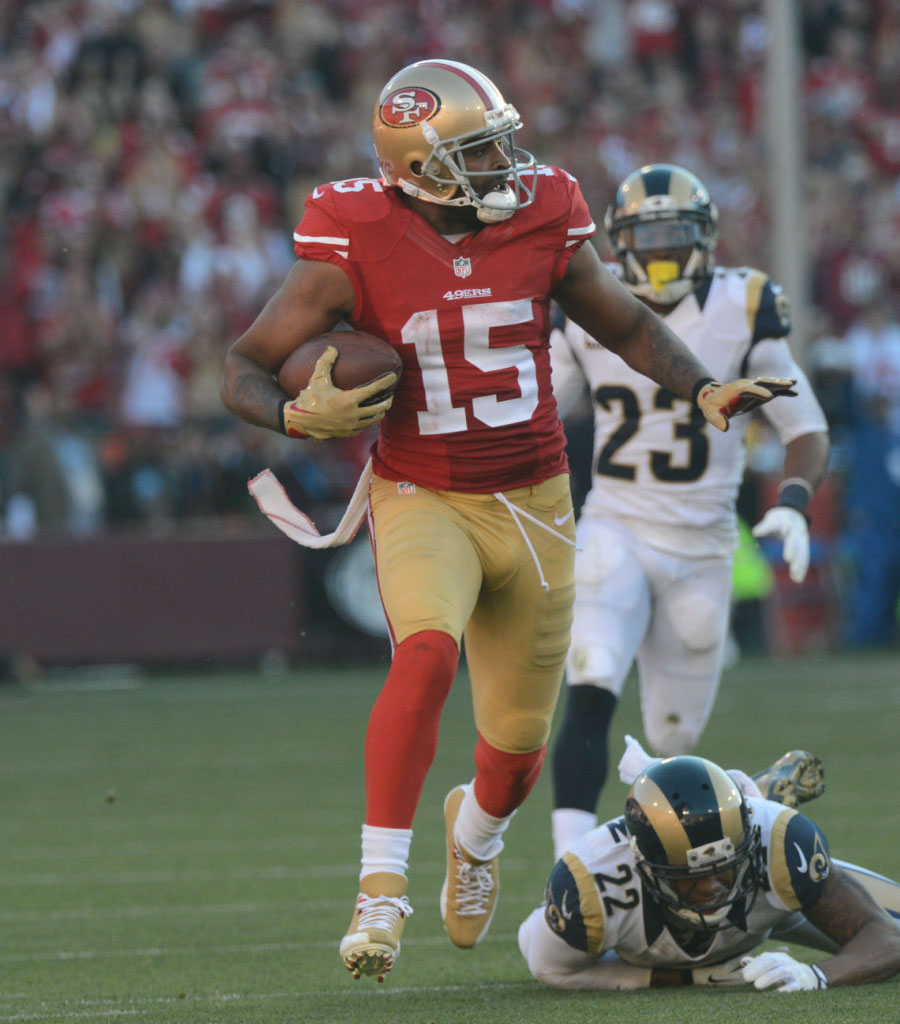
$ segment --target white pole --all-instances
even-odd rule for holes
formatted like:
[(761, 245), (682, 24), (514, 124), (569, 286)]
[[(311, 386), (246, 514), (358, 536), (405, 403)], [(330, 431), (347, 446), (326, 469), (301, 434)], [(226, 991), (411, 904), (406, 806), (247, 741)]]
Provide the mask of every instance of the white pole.
[(805, 155), (804, 121), (802, 111), (802, 76), (803, 58), (799, 36), (800, 0), (764, 0), (768, 39), (765, 81), (765, 106), (769, 204), (772, 220), (770, 264), (767, 268), (774, 280), (781, 284), (791, 301), (793, 326), (790, 338), (791, 347), (797, 361), (805, 365), (808, 345), (810, 288), (803, 187)]

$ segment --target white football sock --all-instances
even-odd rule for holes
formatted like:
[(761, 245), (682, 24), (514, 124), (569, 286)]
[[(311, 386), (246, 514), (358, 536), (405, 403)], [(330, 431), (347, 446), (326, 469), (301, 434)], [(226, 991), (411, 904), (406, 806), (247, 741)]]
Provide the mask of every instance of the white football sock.
[(487, 861), (499, 855), (504, 845), (501, 836), (506, 831), (513, 814), (501, 819), (488, 814), (481, 808), (475, 797), (473, 783), (464, 786), (465, 794), (456, 821), (454, 831), (454, 838), (474, 860)]
[(386, 872), (406, 876), (411, 842), (413, 831), (409, 829), (401, 829), (372, 826), (365, 824), (362, 827), (362, 854), (360, 878), (376, 872)]
[(591, 812), (572, 808), (556, 808), (551, 813), (551, 828), (554, 847), (554, 861), (559, 860), (566, 851), (579, 839), (597, 826), (597, 815)]

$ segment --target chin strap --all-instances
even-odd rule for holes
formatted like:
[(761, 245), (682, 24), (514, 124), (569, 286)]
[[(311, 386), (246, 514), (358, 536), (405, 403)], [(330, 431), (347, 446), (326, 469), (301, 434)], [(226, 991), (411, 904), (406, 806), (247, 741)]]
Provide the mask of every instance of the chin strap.
[[(478, 219), (487, 224), (507, 221), (519, 208), (514, 192), (509, 185), (504, 191), (488, 193), (479, 203), (473, 202), (470, 197), (464, 194), (458, 198), (446, 199), (435, 196), (409, 181), (402, 178), (398, 180), (398, 185), (404, 194), (438, 205), (454, 207), (472, 207), (476, 209)], [(458, 186), (462, 189), (462, 183)]]

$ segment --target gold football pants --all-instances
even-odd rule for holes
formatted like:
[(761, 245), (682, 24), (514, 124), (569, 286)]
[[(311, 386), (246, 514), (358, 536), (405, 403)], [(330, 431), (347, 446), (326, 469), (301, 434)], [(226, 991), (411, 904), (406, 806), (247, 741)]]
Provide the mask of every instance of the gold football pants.
[[(382, 601), (395, 645), (423, 630), (440, 630), (464, 642), (477, 729), (489, 744), (507, 753), (527, 753), (542, 747), (547, 741), (569, 643), (574, 593), (574, 524), (568, 475), (561, 474), (540, 484), (503, 492), (513, 511), (493, 495), (431, 490), (372, 477), (370, 503), (377, 577)], [(514, 517), (514, 509), (530, 514), (554, 532), (550, 533), (524, 517)]]

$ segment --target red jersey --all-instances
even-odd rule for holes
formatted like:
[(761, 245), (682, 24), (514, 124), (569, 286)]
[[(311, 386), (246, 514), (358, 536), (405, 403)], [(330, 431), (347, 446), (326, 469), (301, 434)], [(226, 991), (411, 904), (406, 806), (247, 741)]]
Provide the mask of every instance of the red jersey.
[(551, 293), (564, 274), (569, 258), (596, 230), (576, 180), (560, 169), (542, 166), (535, 201), (504, 222), (485, 226), (459, 244), (449, 242), (380, 180), (361, 178), (319, 186), (307, 199), (305, 213), (293, 236), (298, 257), (333, 262), (349, 275), (356, 297), (351, 326), (389, 340), (403, 359), (403, 374), (373, 450), (373, 466), (378, 476), (440, 489), (485, 493), (538, 483), (567, 469), (564, 434), (550, 384), (549, 311)]

